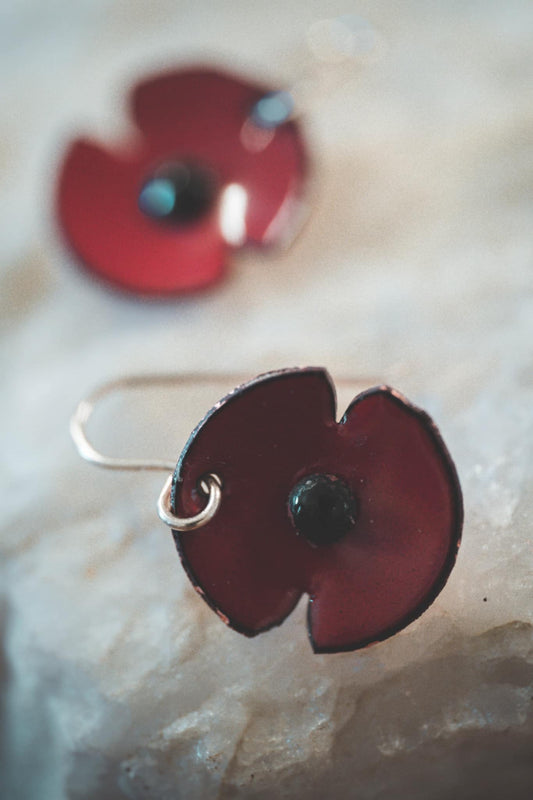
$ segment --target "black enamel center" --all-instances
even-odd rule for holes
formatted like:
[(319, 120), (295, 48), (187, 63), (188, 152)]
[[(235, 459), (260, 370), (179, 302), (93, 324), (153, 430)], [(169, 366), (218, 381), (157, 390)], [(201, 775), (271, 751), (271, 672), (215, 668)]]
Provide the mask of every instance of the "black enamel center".
[(351, 490), (343, 480), (333, 475), (323, 474), (314, 474), (305, 477), (294, 486), (289, 495), (288, 505), (290, 518), (297, 531), (315, 546), (330, 544), (345, 536), (354, 525), (357, 514), (357, 502)]
[(216, 184), (213, 174), (206, 168), (193, 162), (175, 161), (162, 165), (144, 183), (139, 194), (138, 201), (139, 209), (149, 217), (176, 225), (190, 224), (200, 219), (212, 206), (215, 196)]

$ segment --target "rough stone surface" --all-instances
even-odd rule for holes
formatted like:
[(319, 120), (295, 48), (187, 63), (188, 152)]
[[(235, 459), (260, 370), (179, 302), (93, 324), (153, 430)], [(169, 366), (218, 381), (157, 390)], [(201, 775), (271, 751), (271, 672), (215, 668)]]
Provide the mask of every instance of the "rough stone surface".
[[(533, 6), (529, 0), (501, 2), (361, 2), (356, 9), (378, 29), (384, 46), (355, 81), (327, 97), (309, 120), (308, 135), (316, 154), (316, 184), (311, 221), (291, 251), (281, 255), (245, 253), (235, 264), (228, 282), (208, 294), (163, 304), (128, 299), (91, 282), (59, 244), (53, 217), (53, 178), (62, 145), (79, 129), (110, 138), (127, 124), (120, 114), (123, 91), (134, 75), (208, 51), (226, 65), (283, 78), (296, 74), (302, 58), (294, 46), (311, 20), (344, 9), (334, 2), (211, 3), (91, 1), (43, 3), (27, 0), (2, 7), (0, 192), (2, 196), (0, 291), (2, 335), (2, 475), (0, 621), (1, 796), (14, 800), (299, 798), (529, 800), (533, 790), (533, 370), (531, 360), (533, 329), (533, 118), (531, 113)], [(293, 364), (324, 364), (335, 376), (361, 374), (364, 385), (389, 381), (434, 416), (457, 463), (464, 490), (466, 522), (458, 563), (443, 593), (427, 613), (395, 638), (360, 653), (315, 657), (306, 640), (303, 602), (284, 625), (251, 641), (227, 629), (196, 596), (180, 568), (170, 535), (157, 520), (153, 505), (163, 477), (102, 474), (79, 462), (68, 439), (67, 420), (79, 397), (106, 377), (143, 370), (238, 370), (249, 374)], [(110, 448), (177, 456), (189, 429), (227, 387), (214, 387), (170, 403), (151, 396), (138, 407), (111, 404), (96, 433)]]

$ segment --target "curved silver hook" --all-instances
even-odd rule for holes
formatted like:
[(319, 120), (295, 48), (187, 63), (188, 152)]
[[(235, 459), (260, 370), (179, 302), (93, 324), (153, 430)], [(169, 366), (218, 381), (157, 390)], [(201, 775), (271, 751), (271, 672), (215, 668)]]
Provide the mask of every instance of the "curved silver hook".
[(156, 459), (129, 459), (106, 456), (98, 451), (90, 442), (87, 435), (86, 428), (96, 406), (103, 398), (119, 391), (152, 386), (163, 383), (183, 383), (186, 376), (155, 376), (143, 375), (117, 379), (102, 385), (86, 398), (79, 403), (70, 421), (70, 433), (78, 452), (83, 459), (97, 466), (108, 469), (135, 471), (144, 470), (174, 471), (175, 463)]
[(99, 467), (116, 470), (138, 471), (143, 470), (174, 471), (176, 461), (168, 461), (157, 459), (130, 459), (107, 456), (98, 451), (89, 441), (86, 429), (89, 421), (98, 403), (106, 397), (120, 391), (161, 386), (185, 386), (206, 383), (230, 383), (234, 380), (245, 380), (247, 376), (237, 375), (182, 373), (184, 374), (135, 375), (112, 380), (102, 385), (79, 403), (70, 421), (70, 433), (79, 454), (83, 459)]
[[(202, 384), (213, 384), (236, 385), (249, 380), (249, 375), (240, 373), (185, 373), (181, 374), (155, 374), (135, 375), (112, 380), (102, 385), (79, 403), (70, 423), (71, 436), (80, 455), (85, 460), (100, 467), (108, 469), (133, 471), (150, 470), (174, 472), (175, 462), (156, 459), (130, 459), (107, 456), (99, 452), (89, 441), (86, 430), (87, 425), (98, 403), (106, 397), (120, 391), (171, 385), (178, 386), (186, 386)], [(354, 378), (347, 376), (337, 378), (335, 383), (339, 386), (345, 385), (352, 386), (369, 385), (383, 382), (379, 377)]]
[(188, 518), (180, 518), (172, 513), (170, 498), (173, 474), (175, 467), (175, 462), (153, 459), (129, 459), (112, 457), (102, 454), (92, 445), (87, 436), (86, 427), (98, 402), (105, 397), (118, 391), (169, 384), (180, 385), (196, 382), (227, 382), (227, 376), (181, 374), (183, 375), (147, 375), (133, 376), (114, 380), (102, 385), (88, 397), (80, 402), (70, 422), (70, 432), (75, 445), (81, 457), (90, 463), (106, 469), (135, 471), (146, 470), (163, 470), (171, 473), (165, 483), (157, 504), (158, 513), (161, 520), (174, 529), (180, 531), (188, 531), (195, 530), (207, 524), (216, 515), (222, 500), (222, 481), (216, 474), (208, 474), (199, 484), (208, 499), (205, 508), (197, 514)]
[[(213, 373), (186, 373), (178, 375), (174, 374), (144, 375), (133, 376), (116, 379), (102, 385), (79, 403), (70, 423), (70, 432), (75, 445), (81, 457), (92, 464), (106, 469), (131, 471), (154, 470), (174, 473), (175, 462), (156, 459), (134, 459), (113, 457), (102, 454), (92, 445), (87, 436), (86, 427), (99, 401), (116, 392), (141, 388), (173, 385), (178, 386), (185, 386), (193, 384), (235, 384), (244, 382), (248, 376), (236, 373), (221, 374)], [(173, 529), (183, 531), (195, 530), (208, 523), (218, 511), (222, 498), (222, 482), (218, 475), (210, 474), (201, 481), (200, 485), (207, 498), (206, 506), (202, 511), (190, 518), (181, 518), (174, 515), (170, 505), (172, 473), (165, 483), (158, 502), (158, 512), (161, 519)], [(346, 377), (337, 379), (337, 385), (362, 385), (363, 379)], [(377, 381), (367, 378), (365, 383)]]

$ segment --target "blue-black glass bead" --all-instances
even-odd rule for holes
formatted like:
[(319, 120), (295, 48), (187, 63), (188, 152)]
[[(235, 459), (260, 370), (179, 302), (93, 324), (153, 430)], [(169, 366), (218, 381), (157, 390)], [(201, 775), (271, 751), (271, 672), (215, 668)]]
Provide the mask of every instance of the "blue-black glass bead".
[(189, 224), (198, 220), (207, 213), (212, 206), (215, 198), (216, 183), (213, 175), (207, 168), (195, 163), (184, 161), (175, 161), (162, 165), (144, 183), (139, 193), (138, 204), (141, 211), (151, 218), (177, 225)]
[(313, 474), (303, 478), (294, 486), (289, 495), (288, 506), (290, 519), (297, 531), (313, 545), (320, 546), (336, 542), (348, 533), (354, 526), (357, 515), (357, 501), (348, 485), (341, 479), (336, 476), (327, 474)]

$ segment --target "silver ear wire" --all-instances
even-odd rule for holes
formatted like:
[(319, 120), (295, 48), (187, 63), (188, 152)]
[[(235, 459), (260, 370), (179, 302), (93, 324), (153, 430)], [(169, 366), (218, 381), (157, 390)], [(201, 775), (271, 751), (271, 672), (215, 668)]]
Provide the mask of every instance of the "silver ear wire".
[(119, 392), (162, 385), (177, 385), (189, 383), (192, 376), (184, 375), (141, 375), (117, 379), (102, 385), (86, 398), (80, 402), (70, 421), (70, 433), (78, 452), (83, 459), (97, 466), (107, 469), (126, 471), (154, 470), (159, 471), (174, 471), (175, 462), (153, 459), (129, 459), (106, 456), (98, 451), (90, 442), (87, 436), (86, 427), (98, 403), (105, 398)]
[[(384, 49), (384, 41), (381, 35), (366, 19), (354, 14), (346, 14), (314, 21), (305, 33), (305, 46), (300, 46), (301, 52), (299, 73), (291, 84), (276, 91), (269, 92), (258, 100), (251, 110), (248, 121), (264, 132), (273, 131), (279, 126), (308, 112), (319, 102), (324, 101), (338, 88), (355, 77), (360, 70), (371, 61), (377, 60)], [(261, 140), (267, 145), (270, 140), (267, 136), (262, 139), (256, 137), (251, 139), (255, 147), (262, 149)]]
[[(108, 456), (98, 451), (89, 440), (86, 429), (92, 415), (100, 401), (116, 393), (146, 388), (170, 386), (187, 386), (203, 384), (238, 384), (246, 382), (248, 376), (241, 374), (184, 373), (180, 374), (142, 375), (125, 377), (111, 381), (102, 385), (80, 402), (70, 421), (70, 433), (80, 456), (88, 462), (105, 469), (125, 471), (163, 471), (171, 473), (167, 479), (159, 497), (157, 505), (158, 513), (162, 521), (174, 530), (183, 531), (195, 530), (207, 524), (219, 510), (222, 500), (223, 486), (221, 477), (213, 473), (204, 476), (199, 483), (199, 490), (208, 498), (205, 507), (196, 515), (186, 518), (177, 517), (173, 512), (171, 505), (171, 491), (175, 462), (156, 459), (133, 459)], [(361, 386), (364, 380), (346, 377), (336, 380), (337, 386)]]
[[(108, 456), (98, 451), (89, 440), (86, 429), (90, 419), (98, 404), (107, 397), (124, 391), (171, 386), (189, 386), (207, 384), (237, 385), (249, 381), (249, 375), (238, 373), (184, 373), (180, 374), (156, 374), (134, 375), (112, 380), (103, 384), (85, 398), (80, 401), (70, 421), (70, 434), (80, 456), (88, 462), (105, 469), (125, 471), (174, 471), (176, 462), (157, 459), (133, 459)], [(359, 387), (383, 382), (380, 378), (370, 376), (361, 378), (349, 377), (336, 378), (336, 386)]]
[(79, 403), (70, 423), (70, 433), (80, 456), (86, 461), (102, 468), (125, 471), (158, 470), (171, 472), (165, 483), (157, 503), (158, 514), (162, 521), (173, 529), (180, 531), (192, 531), (206, 525), (217, 513), (222, 501), (222, 482), (219, 476), (212, 474), (205, 476), (200, 483), (200, 488), (208, 499), (205, 507), (197, 514), (191, 517), (183, 518), (176, 516), (171, 510), (171, 492), (172, 480), (175, 463), (153, 459), (128, 459), (107, 456), (101, 453), (92, 445), (87, 436), (86, 427), (98, 403), (106, 397), (121, 391), (165, 385), (184, 385), (195, 383), (227, 382), (229, 376), (197, 375), (182, 375), (153, 375), (133, 376), (114, 380), (103, 385)]

